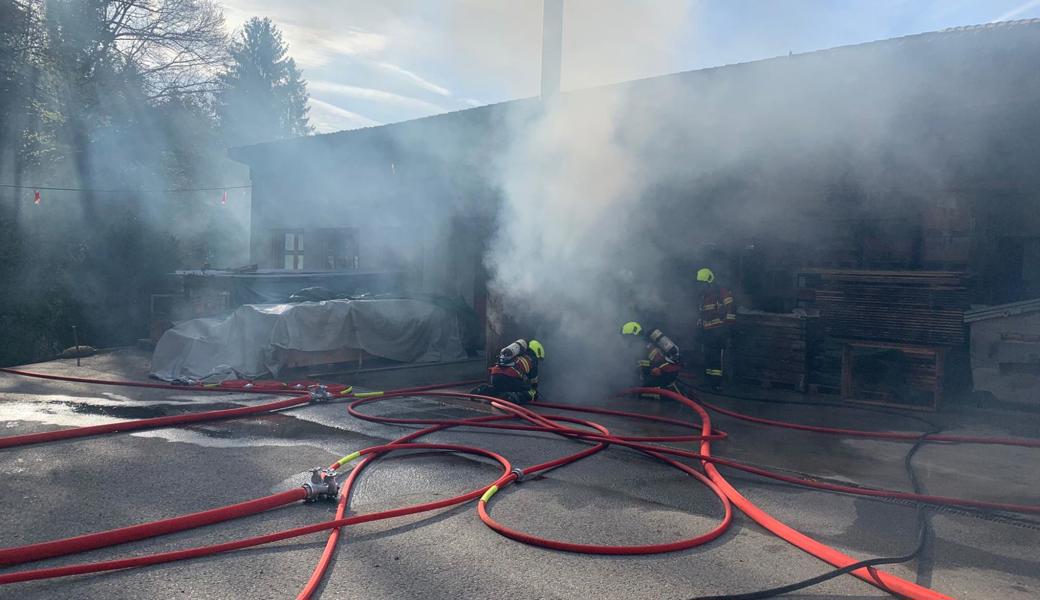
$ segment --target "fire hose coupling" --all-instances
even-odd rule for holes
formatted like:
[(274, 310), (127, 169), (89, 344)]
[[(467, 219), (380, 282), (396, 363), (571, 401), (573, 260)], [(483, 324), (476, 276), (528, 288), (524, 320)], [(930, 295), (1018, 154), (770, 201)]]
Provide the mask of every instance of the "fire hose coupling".
[(189, 377), (180, 377), (174, 379), (170, 382), (174, 385), (187, 386), (195, 386), (199, 385), (200, 381), (196, 379)]
[(313, 502), (322, 499), (334, 500), (338, 497), (339, 487), (335, 480), (335, 472), (328, 468), (316, 468), (311, 470), (311, 476), (310, 481), (301, 485), (307, 492), (306, 501)]
[(514, 476), (514, 483), (521, 484), (525, 479), (525, 475), (522, 469), (515, 467), (510, 471)]
[(317, 384), (309, 387), (308, 390), (310, 397), (310, 402), (316, 403), (329, 402), (333, 397), (326, 385)]

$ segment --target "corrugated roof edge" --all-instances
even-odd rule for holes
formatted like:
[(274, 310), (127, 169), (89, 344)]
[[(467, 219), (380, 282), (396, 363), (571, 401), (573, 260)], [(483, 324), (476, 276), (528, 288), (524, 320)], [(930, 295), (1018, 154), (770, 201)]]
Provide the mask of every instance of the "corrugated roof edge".
[(969, 323), (996, 318), (1000, 318), (1040, 311), (1040, 298), (1035, 299), (987, 307), (965, 312), (963, 317), (964, 323)]
[(231, 147), (228, 151), (229, 156), (236, 161), (243, 162), (246, 154), (284, 144), (326, 140), (331, 138), (388, 129), (431, 120), (448, 118), (466, 113), (470, 114), (493, 110), (504, 105), (537, 101), (537, 97), (507, 100), (491, 104), (430, 115), (413, 119), (378, 125), (374, 125), (346, 130), (284, 139), (243, 146)]
[[(985, 32), (1022, 27), (1036, 27), (1040, 31), (1040, 18), (1033, 18), (955, 27), (866, 42), (742, 62), (654, 76), (561, 92), (563, 95), (632, 84), (639, 82), (655, 80), (701, 72), (710, 72), (737, 66), (763, 63), (784, 59), (818, 56), (823, 54), (840, 52), (881, 45), (897, 44), (912, 41), (923, 41), (958, 34)], [(341, 136), (413, 123), (491, 109), (509, 104), (537, 101), (538, 96), (508, 100), (491, 104), (441, 113), (398, 122), (287, 139), (229, 148), (229, 156), (236, 161), (243, 162), (246, 154), (281, 144), (306, 140), (328, 139), (333, 136)]]

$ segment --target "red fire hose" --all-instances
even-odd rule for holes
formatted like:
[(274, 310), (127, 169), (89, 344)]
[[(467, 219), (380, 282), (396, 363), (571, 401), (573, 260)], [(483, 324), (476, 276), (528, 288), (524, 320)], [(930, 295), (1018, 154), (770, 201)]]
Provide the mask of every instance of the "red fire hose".
[[(276, 533), (227, 543), (131, 558), (11, 573), (0, 575), (0, 584), (5, 584), (73, 575), (100, 572), (189, 559), (263, 544), (344, 526), (409, 515), (454, 505), (478, 498), (488, 487), (484, 487), (458, 496), (422, 504), (335, 520)], [(511, 466), (508, 460), (496, 453), (483, 449), (453, 444), (425, 444), (410, 443), (396, 445), (390, 444), (367, 448), (359, 453), (364, 456), (402, 450), (441, 450), (482, 455), (498, 462), (503, 466), (503, 473), (495, 482), (501, 481), (510, 476)], [(159, 529), (161, 521), (145, 525)]]
[[(66, 382), (141, 388), (162, 389), (198, 392), (209, 392), (226, 393), (237, 390), (219, 387), (218, 385), (211, 386), (201, 384), (187, 385), (178, 384), (99, 379), (54, 375), (9, 368), (0, 367), (0, 372), (26, 377)], [(253, 392), (254, 393), (292, 395), (297, 395), (300, 390), (282, 389), (267, 389)], [(237, 391), (243, 391), (240, 387)]]
[[(114, 386), (174, 390), (178, 391), (222, 393), (243, 392), (258, 394), (291, 395), (298, 395), (305, 386), (299, 386), (294, 389), (292, 385), (276, 381), (266, 382), (278, 385), (249, 387), (250, 382), (241, 379), (242, 386), (228, 381), (215, 384), (204, 384), (200, 382), (192, 384), (176, 384), (88, 378), (54, 375), (3, 367), (0, 367), (0, 372), (25, 377), (66, 382)], [(482, 380), (468, 380), (454, 383), (419, 386), (397, 390), (415, 392), (452, 387), (458, 387), (482, 383)], [(309, 384), (318, 382), (302, 382)]]
[(17, 547), (0, 549), (0, 565), (8, 566), (78, 553), (177, 532), (247, 516), (302, 500), (308, 495), (302, 486), (295, 489), (233, 505), (149, 523), (136, 525), (113, 530)]
[[(310, 395), (300, 395), (299, 389), (256, 392), (257, 393), (293, 394), (294, 398), (252, 406), (122, 421), (114, 423), (11, 436), (0, 437), (0, 449), (104, 434), (154, 428), (170, 427), (195, 423), (228, 419), (291, 408), (309, 403), (312, 399)], [(199, 387), (191, 387), (123, 381), (98, 380), (57, 376), (0, 368), (0, 371), (22, 376), (116, 386), (151, 387), (195, 392), (199, 391), (228, 393), (238, 389)], [(404, 388), (389, 393), (402, 393), (411, 394), (431, 390), (470, 385), (474, 380)]]
[[(732, 519), (731, 502), (760, 525), (799, 548), (837, 567), (853, 564), (857, 561), (782, 524), (742, 496), (715, 468), (716, 463), (795, 484), (844, 493), (1022, 512), (1040, 512), (1040, 507), (976, 501), (838, 485), (783, 475), (711, 455), (710, 441), (724, 438), (726, 434), (712, 429), (709, 416), (700, 404), (669, 390), (638, 388), (627, 392), (657, 394), (691, 408), (700, 418), (699, 434), (672, 436), (617, 436), (594, 422), (556, 415), (546, 415), (490, 397), (453, 392), (432, 392), (424, 395), (465, 399), (488, 403), (505, 413), (466, 419), (431, 420), (375, 417), (356, 410), (363, 404), (399, 398), (441, 386), (423, 386), (354, 401), (347, 408), (355, 417), (386, 423), (430, 425), (388, 444), (367, 448), (332, 465), (334, 469), (355, 457), (364, 457), (344, 482), (335, 520), (233, 542), (133, 558), (0, 575), (0, 584), (126, 568), (198, 557), (326, 530), (331, 534), (317, 566), (298, 598), (309, 599), (327, 568), (343, 526), (432, 510), (482, 497), (476, 508), (481, 519), (499, 533), (523, 542), (560, 550), (606, 554), (631, 554), (673, 551), (709, 542), (723, 533)], [(523, 477), (565, 465), (605, 449), (611, 445), (623, 446), (645, 453), (690, 475), (711, 490), (723, 502), (723, 520), (712, 530), (686, 540), (638, 546), (589, 545), (542, 538), (509, 528), (492, 519), (487, 508), (493, 494)], [(435, 449), (481, 455), (501, 463), (504, 473), (490, 486), (445, 500), (374, 513), (345, 517), (351, 489), (361, 474), (380, 454), (408, 449)], [(132, 541), (239, 517), (303, 499), (307, 492), (300, 489), (219, 509), (110, 531), (0, 550), (0, 564), (16, 564)], [(421, 444), (412, 441), (430, 433), (460, 426), (550, 433), (592, 444), (582, 451), (515, 471), (503, 456), (475, 447), (452, 444)], [(883, 590), (917, 600), (937, 600), (949, 597), (873, 568), (863, 568), (852, 574)], [(810, 426), (760, 419), (708, 405), (714, 411), (761, 424), (815, 432), (887, 439), (920, 439), (920, 434), (889, 432), (867, 432)], [(697, 429), (698, 425), (679, 420), (589, 407), (537, 404), (531, 406), (641, 419)], [(928, 441), (987, 443), (1037, 447), (1040, 441), (964, 436), (928, 436)], [(682, 441), (701, 441), (699, 453), (659, 444)], [(705, 473), (676, 460), (672, 456), (699, 459)], [(210, 411), (159, 419), (208, 416), (229, 411)], [(281, 401), (303, 403), (311, 398), (307, 396)], [(245, 408), (276, 410), (270, 404)], [(82, 428), (48, 433), (59, 434), (95, 428)], [(128, 424), (146, 423), (155, 419), (142, 419)], [(517, 418), (527, 424), (503, 422)], [(130, 427), (169, 426), (165, 423)], [(80, 435), (106, 432), (94, 430)], [(263, 502), (278, 502), (267, 507)], [(198, 389), (172, 386), (177, 389)]]
[(153, 428), (169, 427), (201, 422), (235, 418), (249, 415), (274, 411), (306, 404), (311, 400), (310, 396), (296, 396), (298, 397), (252, 406), (150, 418), (123, 421), (115, 423), (19, 435), (0, 437), (0, 449), (61, 440), (111, 433)]
[[(717, 413), (745, 421), (768, 426), (848, 437), (856, 437), (891, 440), (915, 442), (922, 438), (922, 434), (910, 432), (870, 431), (807, 425), (768, 419), (747, 415), (711, 404), (702, 400), (697, 400), (705, 407)], [(1003, 445), (1040, 448), (1040, 440), (1033, 439), (934, 434), (923, 435), (926, 441), (935, 442)]]
[[(750, 518), (779, 537), (812, 555), (837, 567), (842, 567), (853, 564), (856, 560), (830, 547), (820, 543), (775, 519), (752, 503), (729, 484), (712, 463), (703, 460), (702, 464), (709, 478), (718, 485), (735, 505)], [(887, 591), (916, 600), (935, 600), (950, 599), (946, 595), (918, 585), (877, 569), (860, 569), (851, 573), (866, 582)], [(662, 389), (661, 394), (689, 407), (699, 415), (703, 424), (702, 429), (703, 433), (710, 433), (710, 419), (706, 411), (694, 402), (680, 394)], [(702, 454), (710, 456), (710, 442), (703, 441), (700, 449)]]
[[(317, 589), (329, 566), (339, 540), (340, 528), (338, 527), (331, 531), (321, 556), (312, 574), (298, 596), (296, 600), (309, 600)], [(336, 519), (343, 519), (353, 486), (361, 473), (377, 456), (371, 455), (366, 457), (353, 469), (344, 483), (337, 505)], [(445, 422), (412, 433), (395, 440), (392, 444), (408, 442), (431, 433), (456, 426), (451, 422)], [(564, 464), (563, 461), (574, 462), (607, 448), (605, 443), (599, 443), (584, 451), (551, 462), (551, 466), (546, 466), (546, 469)], [(512, 414), (472, 418), (460, 421), (460, 424), (473, 425), (512, 418)], [(590, 424), (607, 435), (609, 430), (595, 424)], [(372, 401), (363, 399), (353, 403), (351, 407), (360, 403)], [(333, 463), (332, 468), (339, 469), (339, 463)], [(369, 420), (379, 421), (377, 419), (364, 416)]]

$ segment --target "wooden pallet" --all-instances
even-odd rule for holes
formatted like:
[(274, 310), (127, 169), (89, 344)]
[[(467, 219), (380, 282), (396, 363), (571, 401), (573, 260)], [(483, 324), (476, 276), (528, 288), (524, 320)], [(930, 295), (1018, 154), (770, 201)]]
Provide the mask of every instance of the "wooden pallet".
[(805, 269), (799, 273), (800, 297), (820, 310), (826, 334), (833, 337), (891, 341), (900, 343), (955, 346), (966, 343), (967, 337), (962, 314), (969, 305), (971, 279), (966, 273), (955, 271), (884, 271)]
[[(877, 405), (905, 409), (933, 411), (937, 409), (943, 394), (946, 348), (939, 346), (926, 346), (896, 343), (855, 341), (845, 344), (842, 365), (842, 399), (853, 403)], [(901, 381), (877, 382), (877, 373), (873, 373), (875, 381), (870, 381), (869, 367), (866, 373), (861, 372), (871, 361), (881, 365), (881, 373), (887, 375), (891, 373)], [(879, 360), (869, 355), (872, 354), (885, 357)], [(867, 354), (856, 357), (857, 352)]]
[(736, 377), (769, 389), (787, 389), (803, 392), (808, 376), (810, 357), (820, 336), (819, 319), (814, 316), (809, 317), (787, 313), (746, 312), (738, 315), (732, 352), (732, 362), (733, 372)]

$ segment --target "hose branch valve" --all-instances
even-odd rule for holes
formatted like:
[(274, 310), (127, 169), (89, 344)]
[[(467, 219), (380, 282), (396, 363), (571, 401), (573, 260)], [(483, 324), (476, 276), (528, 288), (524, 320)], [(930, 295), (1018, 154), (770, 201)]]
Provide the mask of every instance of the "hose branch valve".
[(309, 470), (311, 474), (310, 481), (301, 485), (307, 491), (306, 502), (314, 502), (320, 500), (336, 500), (339, 491), (339, 487), (335, 480), (335, 472), (328, 468), (317, 468)]
[(326, 385), (317, 384), (307, 388), (310, 396), (310, 402), (315, 403), (322, 403), (330, 401), (333, 398)]

